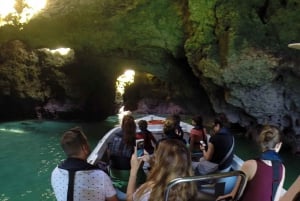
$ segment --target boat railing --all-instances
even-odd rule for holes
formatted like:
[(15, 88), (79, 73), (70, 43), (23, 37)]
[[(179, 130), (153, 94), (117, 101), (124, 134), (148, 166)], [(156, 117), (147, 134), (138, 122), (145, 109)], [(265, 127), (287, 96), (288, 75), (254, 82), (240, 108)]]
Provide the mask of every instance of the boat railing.
[(207, 181), (220, 179), (230, 177), (234, 177), (234, 176), (238, 177), (239, 176), (241, 177), (241, 181), (238, 187), (237, 193), (236, 193), (235, 197), (230, 200), (236, 201), (240, 198), (246, 186), (247, 181), (245, 173), (244, 173), (241, 171), (231, 171), (229, 172), (212, 174), (208, 175), (196, 176), (185, 177), (181, 178), (177, 178), (169, 182), (165, 191), (164, 198), (165, 201), (168, 201), (168, 196), (169, 198), (170, 191), (175, 185), (186, 182), (203, 182)]
[(121, 129), (120, 127), (116, 127), (112, 129), (106, 134), (106, 135), (102, 137), (98, 143), (89, 156), (87, 160), (87, 162), (91, 164), (95, 164), (96, 163), (98, 159), (102, 159), (103, 156), (106, 151), (108, 146), (108, 142), (114, 137), (115, 133), (119, 132)]

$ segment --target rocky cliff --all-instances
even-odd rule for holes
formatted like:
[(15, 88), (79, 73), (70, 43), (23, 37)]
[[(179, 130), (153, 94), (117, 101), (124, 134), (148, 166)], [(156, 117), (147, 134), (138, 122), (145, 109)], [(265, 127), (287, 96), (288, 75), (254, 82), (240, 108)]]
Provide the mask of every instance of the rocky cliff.
[[(33, 115), (41, 107), (60, 111), (63, 115), (68, 116), (70, 111), (83, 117), (98, 118), (114, 113), (115, 109), (114, 101), (115, 79), (128, 67), (140, 73), (140, 78), (148, 79), (148, 85), (142, 85), (143, 81), (138, 82), (125, 95), (129, 108), (143, 110), (137, 106), (142, 105), (149, 112), (162, 102), (167, 108), (171, 102), (177, 110), (190, 114), (199, 113), (212, 115), (216, 113), (225, 113), (230, 121), (245, 126), (256, 124), (272, 123), (284, 128), (291, 128), (294, 133), (300, 134), (300, 59), (300, 51), (287, 48), (288, 43), (300, 42), (300, 18), (299, 14), (300, 4), (297, 0), (265, 1), (179, 0), (125, 0), (49, 0), (46, 8), (38, 15), (26, 24), (6, 25), (0, 27), (0, 42), (1, 103), (3, 119), (17, 113), (23, 117)], [(48, 55), (42, 48), (54, 49), (58, 47), (69, 47), (75, 52), (71, 58)], [(147, 94), (142, 86), (152, 89)], [(151, 103), (149, 108), (146, 103)]]

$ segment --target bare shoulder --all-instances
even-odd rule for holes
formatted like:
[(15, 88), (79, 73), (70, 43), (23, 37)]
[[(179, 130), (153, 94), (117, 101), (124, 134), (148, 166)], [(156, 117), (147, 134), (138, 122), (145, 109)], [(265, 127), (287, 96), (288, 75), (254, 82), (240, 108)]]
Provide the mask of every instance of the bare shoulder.
[(247, 166), (256, 165), (256, 161), (257, 160), (251, 159), (246, 161), (243, 163), (243, 167), (244, 165)]
[(244, 162), (241, 168), (242, 171), (248, 171), (249, 169), (253, 169), (253, 167), (257, 166), (256, 163), (256, 161), (254, 160), (248, 160)]
[(244, 162), (241, 168), (242, 171), (247, 175), (248, 179), (250, 179), (251, 180), (255, 174), (257, 169), (257, 165), (256, 160), (248, 160)]

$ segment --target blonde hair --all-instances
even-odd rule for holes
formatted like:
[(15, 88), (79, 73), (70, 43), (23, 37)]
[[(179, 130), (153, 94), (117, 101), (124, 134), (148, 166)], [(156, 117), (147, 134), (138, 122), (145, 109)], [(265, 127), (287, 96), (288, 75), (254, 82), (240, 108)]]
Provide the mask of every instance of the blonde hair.
[(164, 135), (165, 133), (166, 135), (172, 132), (175, 132), (175, 124), (174, 119), (170, 118), (167, 118), (164, 123), (163, 128)]
[(281, 140), (281, 136), (280, 131), (276, 126), (266, 125), (266, 127), (265, 125), (259, 135), (258, 140), (258, 142), (263, 152), (264, 151), (269, 150), (275, 148), (276, 144), (280, 142)]
[[(191, 164), (191, 156), (189, 151), (185, 145), (181, 141), (174, 139), (167, 139), (160, 142), (157, 149), (154, 154), (152, 167), (147, 179), (147, 182), (141, 186), (138, 190), (135, 197), (139, 200), (145, 192), (151, 191), (149, 201), (163, 200), (165, 191), (168, 183), (172, 180), (176, 178), (184, 177), (193, 175)], [(178, 184), (171, 189), (170, 193), (169, 200), (176, 201), (190, 201), (194, 200), (197, 192), (195, 183), (190, 183), (186, 183)]]

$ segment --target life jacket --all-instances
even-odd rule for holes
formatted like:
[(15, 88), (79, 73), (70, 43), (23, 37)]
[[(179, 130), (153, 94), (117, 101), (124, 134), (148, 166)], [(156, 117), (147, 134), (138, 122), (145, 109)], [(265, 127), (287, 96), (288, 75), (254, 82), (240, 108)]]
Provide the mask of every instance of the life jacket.
[(67, 194), (67, 201), (73, 201), (74, 191), (74, 183), (76, 171), (80, 171), (95, 170), (95, 169), (102, 170), (97, 166), (95, 166), (90, 164), (83, 160), (75, 158), (68, 158), (59, 165), (58, 167), (61, 169), (67, 170), (69, 173), (68, 191)]

